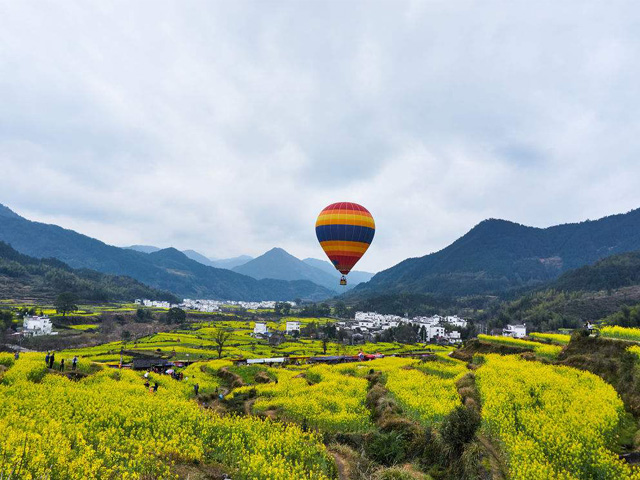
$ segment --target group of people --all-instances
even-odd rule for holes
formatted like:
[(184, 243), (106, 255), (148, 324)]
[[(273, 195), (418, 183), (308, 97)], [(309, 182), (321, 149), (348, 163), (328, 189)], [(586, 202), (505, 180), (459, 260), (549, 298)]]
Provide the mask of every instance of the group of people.
[[(50, 369), (54, 369), (55, 355), (55, 351), (47, 352), (45, 358), (45, 362), (46, 366)], [(75, 371), (77, 367), (78, 359), (75, 355), (72, 360), (72, 370)], [(65, 368), (65, 363), (64, 359), (60, 359), (59, 370), (64, 372)]]
[(158, 391), (159, 385), (157, 381), (155, 382), (153, 386), (150, 385), (149, 378), (149, 371), (147, 371), (144, 375), (145, 382), (144, 385), (145, 387), (149, 392), (154, 393)]
[[(154, 393), (158, 391), (159, 386), (158, 382), (154, 382), (154, 384), (152, 387), (149, 381), (149, 377), (150, 371), (147, 371), (143, 376), (145, 381), (144, 386), (149, 392)], [(184, 376), (182, 372), (175, 372), (175, 371), (171, 373), (172, 378), (176, 380), (183, 380)], [(193, 386), (195, 396), (198, 396), (200, 388), (199, 383), (195, 383)]]

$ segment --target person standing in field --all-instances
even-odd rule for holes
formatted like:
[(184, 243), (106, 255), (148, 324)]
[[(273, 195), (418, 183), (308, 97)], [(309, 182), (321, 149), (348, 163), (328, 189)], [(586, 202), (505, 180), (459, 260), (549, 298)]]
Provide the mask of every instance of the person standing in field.
[(194, 388), (195, 397), (196, 396), (198, 396), (199, 390), (199, 385), (200, 384), (196, 383), (193, 388)]
[(78, 359), (75, 355), (72, 361), (72, 370), (76, 370)]
[(17, 360), (19, 359), (19, 353), (17, 350), (14, 355), (14, 359)]
[(61, 372), (64, 371), (64, 359), (61, 359), (59, 369)]
[(49, 364), (50, 354), (48, 350), (47, 353), (45, 357), (45, 364), (48, 368)]
[(52, 369), (53, 369), (53, 367), (55, 359), (55, 352), (52, 352), (49, 358), (49, 368)]
[(159, 386), (157, 382), (156, 381), (153, 387), (153, 392), (157, 392)]

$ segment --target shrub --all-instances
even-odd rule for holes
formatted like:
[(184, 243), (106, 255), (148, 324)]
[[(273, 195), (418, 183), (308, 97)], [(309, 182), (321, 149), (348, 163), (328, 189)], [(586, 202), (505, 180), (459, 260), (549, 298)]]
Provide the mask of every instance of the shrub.
[(460, 457), (464, 451), (465, 445), (474, 440), (476, 432), (481, 423), (481, 417), (477, 410), (462, 406), (458, 406), (443, 420), (440, 431), (444, 449), (450, 459), (455, 459)]
[(8, 368), (10, 368), (14, 363), (14, 358), (13, 354), (7, 353), (0, 353), (0, 365), (2, 365)]
[(367, 442), (365, 442), (365, 452), (367, 456), (378, 463), (388, 466), (394, 465), (403, 461), (407, 458), (408, 443), (407, 434), (400, 431), (390, 431), (388, 432), (376, 432), (371, 434)]

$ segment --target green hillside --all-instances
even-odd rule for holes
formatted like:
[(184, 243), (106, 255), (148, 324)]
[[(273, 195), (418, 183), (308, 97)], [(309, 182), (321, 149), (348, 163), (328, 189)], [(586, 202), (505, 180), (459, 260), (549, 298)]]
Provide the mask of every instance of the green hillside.
[(408, 259), (389, 269), (375, 275), (370, 282), (358, 286), (347, 295), (359, 296), (394, 293), (430, 293), (454, 295), (486, 294), (504, 292), (515, 289), (539, 286), (560, 276), (563, 272), (584, 266), (611, 255), (640, 249), (640, 210), (634, 210), (625, 214), (609, 216), (595, 221), (561, 225), (547, 228), (534, 228), (502, 220), (491, 219), (482, 222), (454, 243), (440, 251), (420, 258)]
[(592, 265), (585, 266), (565, 273), (553, 284), (554, 288), (559, 290), (572, 291), (584, 290), (593, 291), (613, 289), (640, 284), (640, 250), (628, 253), (611, 256), (601, 260)]
[(57, 259), (36, 259), (19, 253), (4, 242), (0, 242), (0, 298), (9, 299), (35, 299), (50, 300), (63, 292), (71, 292), (77, 294), (81, 301), (92, 302), (123, 301), (131, 301), (137, 298), (151, 298), (175, 302), (179, 299), (167, 292), (151, 288), (129, 277), (109, 275), (86, 269), (75, 270)]

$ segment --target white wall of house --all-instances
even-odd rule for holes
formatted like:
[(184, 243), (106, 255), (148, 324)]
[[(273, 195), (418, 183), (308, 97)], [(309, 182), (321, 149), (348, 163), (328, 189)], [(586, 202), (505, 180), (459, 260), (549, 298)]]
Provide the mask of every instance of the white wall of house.
[(300, 322), (296, 321), (290, 321), (286, 322), (286, 333), (290, 334), (291, 333), (300, 331)]
[(264, 323), (256, 322), (254, 328), (254, 332), (253, 330), (254, 335), (261, 334), (259, 335), (264, 335), (268, 332), (267, 325)]
[(503, 330), (503, 336), (509, 336), (515, 338), (524, 338), (527, 334), (526, 325), (507, 325)]

